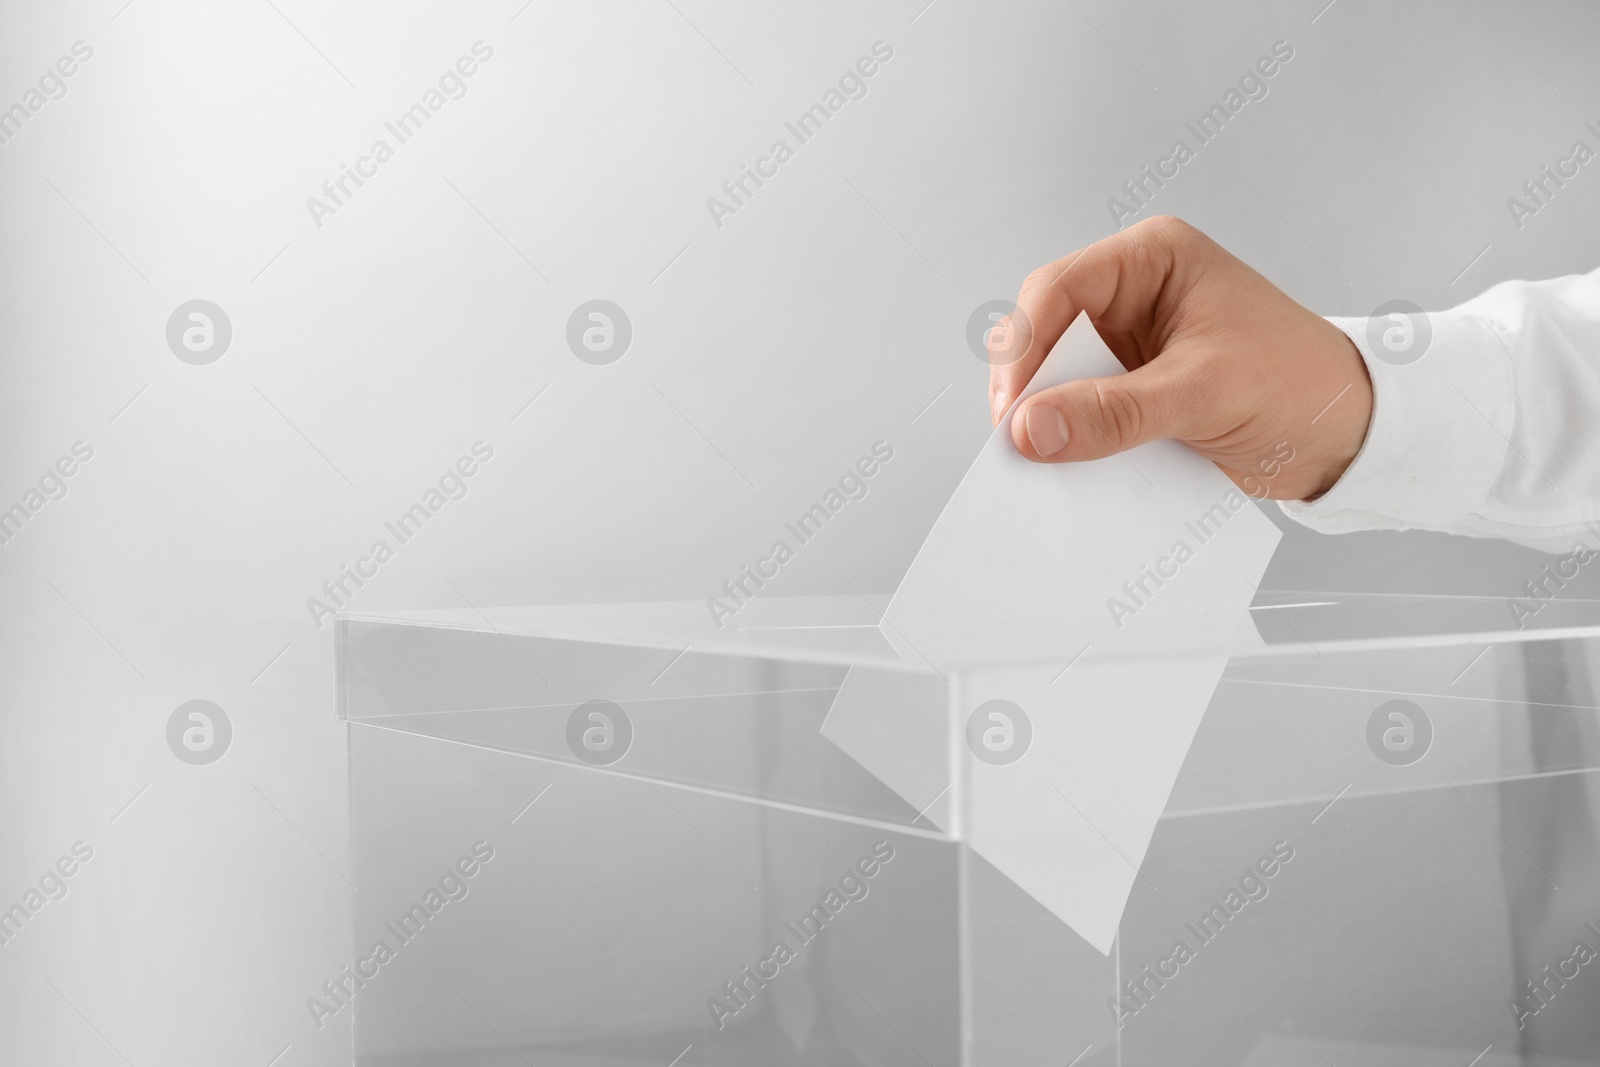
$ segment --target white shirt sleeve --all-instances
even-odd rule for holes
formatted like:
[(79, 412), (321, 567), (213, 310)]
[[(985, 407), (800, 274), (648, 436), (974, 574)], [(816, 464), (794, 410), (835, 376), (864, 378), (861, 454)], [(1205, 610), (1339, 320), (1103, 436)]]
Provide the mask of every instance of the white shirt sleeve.
[(1359, 348), (1373, 382), (1374, 407), (1364, 447), (1334, 487), (1314, 502), (1281, 502), (1282, 509), (1292, 519), (1321, 532), (1413, 528), (1504, 539), (1553, 552), (1570, 550), (1580, 535), (1590, 544), (1600, 535), (1590, 526), (1600, 521), (1600, 272), (1536, 282), (1508, 281), (1451, 310), (1431, 313), (1412, 322), (1421, 337), (1423, 317), (1432, 332), (1420, 359), (1401, 365), (1383, 342), (1385, 329), (1397, 329), (1396, 345), (1406, 339), (1404, 319), (1331, 318)]

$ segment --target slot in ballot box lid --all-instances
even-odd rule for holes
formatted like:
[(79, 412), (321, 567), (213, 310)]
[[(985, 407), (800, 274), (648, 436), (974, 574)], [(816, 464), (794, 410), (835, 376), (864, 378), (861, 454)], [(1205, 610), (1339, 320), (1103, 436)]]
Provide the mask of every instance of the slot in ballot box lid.
[[(702, 602), (686, 601), (419, 609), (340, 613), (340, 623), (440, 629), (544, 640), (755, 657), (801, 663), (874, 666), (893, 670), (934, 671), (884, 618), (889, 595), (757, 598), (718, 626)], [(1243, 613), (1176, 614), (1160, 650), (1173, 656), (1225, 650), (1234, 661), (1472, 645), (1512, 644), (1600, 635), (1600, 600), (1554, 599), (1534, 603), (1533, 614), (1518, 613), (1508, 598), (1491, 597), (1261, 590)], [(958, 666), (983, 667), (1048, 663), (1073, 655), (1078, 649), (1048, 646), (1001, 625), (986, 627), (1004, 638), (974, 639)], [(1078, 617), (1099, 620), (1105, 616), (1099, 607)]]

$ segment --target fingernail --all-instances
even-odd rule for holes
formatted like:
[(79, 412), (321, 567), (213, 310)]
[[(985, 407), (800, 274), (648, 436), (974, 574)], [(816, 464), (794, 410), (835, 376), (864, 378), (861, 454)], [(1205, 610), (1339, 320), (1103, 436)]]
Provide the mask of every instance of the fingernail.
[(1066, 448), (1068, 441), (1068, 427), (1062, 415), (1057, 409), (1046, 403), (1036, 403), (1028, 409), (1025, 418), (1025, 427), (1029, 441), (1040, 456), (1046, 458), (1054, 457)]
[(1010, 404), (1008, 396), (1002, 392), (997, 392), (992, 396), (991, 408), (992, 420), (997, 426)]

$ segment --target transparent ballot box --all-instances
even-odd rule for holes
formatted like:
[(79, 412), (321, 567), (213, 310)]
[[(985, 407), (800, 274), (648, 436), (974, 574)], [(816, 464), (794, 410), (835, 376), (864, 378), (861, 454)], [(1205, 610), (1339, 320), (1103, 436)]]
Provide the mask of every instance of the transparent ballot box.
[(864, 597), (755, 600), (718, 630), (699, 602), (347, 614), (338, 623), (338, 710), (348, 725), (354, 911), (350, 961), (325, 991), (325, 1013), (353, 1019), (354, 1062), (366, 1067), (805, 1065), (1407, 1065), (1600, 1064), (1600, 733), (1596, 720), (1600, 602), (1551, 600), (1521, 619), (1501, 599), (1261, 592), (1248, 612), (1192, 620), (1196, 641), (1164, 640), (1136, 654), (1086, 648), (1014, 662), (992, 647), (957, 665), (927, 663), (883, 622), (884, 601)]

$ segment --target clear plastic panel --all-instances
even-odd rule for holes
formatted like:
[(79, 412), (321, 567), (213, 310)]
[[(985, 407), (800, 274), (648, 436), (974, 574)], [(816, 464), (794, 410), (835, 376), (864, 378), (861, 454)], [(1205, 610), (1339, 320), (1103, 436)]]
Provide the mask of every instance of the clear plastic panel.
[[(848, 668), (693, 652), (677, 657), (654, 650), (416, 626), (347, 622), (342, 651), (342, 702), (349, 723), (356, 897), (354, 969), (370, 976), (350, 999), (356, 1014), (356, 1061), (361, 1064), (848, 1064), (849, 1049), (876, 1050), (881, 1062), (903, 1062), (906, 1054), (952, 1064), (959, 1059), (956, 845), (912, 806), (822, 736), (822, 726)], [(944, 762), (944, 690), (937, 676), (899, 673), (882, 697), (927, 724), (921, 756)]]
[[(654, 649), (431, 627), (345, 622), (341, 703), (345, 717), (370, 729), (400, 731), (541, 761), (595, 769), (598, 773), (715, 795), (725, 793), (763, 804), (821, 810), (895, 828), (912, 823), (918, 812), (823, 737), (821, 728), (850, 667), (735, 655)], [(942, 747), (943, 696), (936, 675), (899, 674), (906, 682), (893, 699), (925, 720)]]
[[(1363, 650), (1364, 642), (1301, 644), (1296, 655), (1236, 656), (1226, 667), (1142, 856), (1113, 815), (1081, 832), (1115, 841), (1135, 866), (1114, 945), (1103, 957), (1006, 876), (974, 877), (965, 903), (974, 934), (968, 973), (977, 999), (969, 1036), (971, 1063), (1067, 1062), (1153, 1067), (1175, 1064), (1600, 1064), (1600, 965), (1582, 962), (1600, 947), (1600, 738), (1595, 688), (1600, 642), (1534, 634), (1506, 643), (1421, 643), (1399, 650)], [(976, 850), (1006, 813), (977, 802), (967, 830)], [(1098, 783), (1061, 780), (1083, 816)], [(1125, 709), (1101, 705), (1071, 712), (1110, 715)]]

